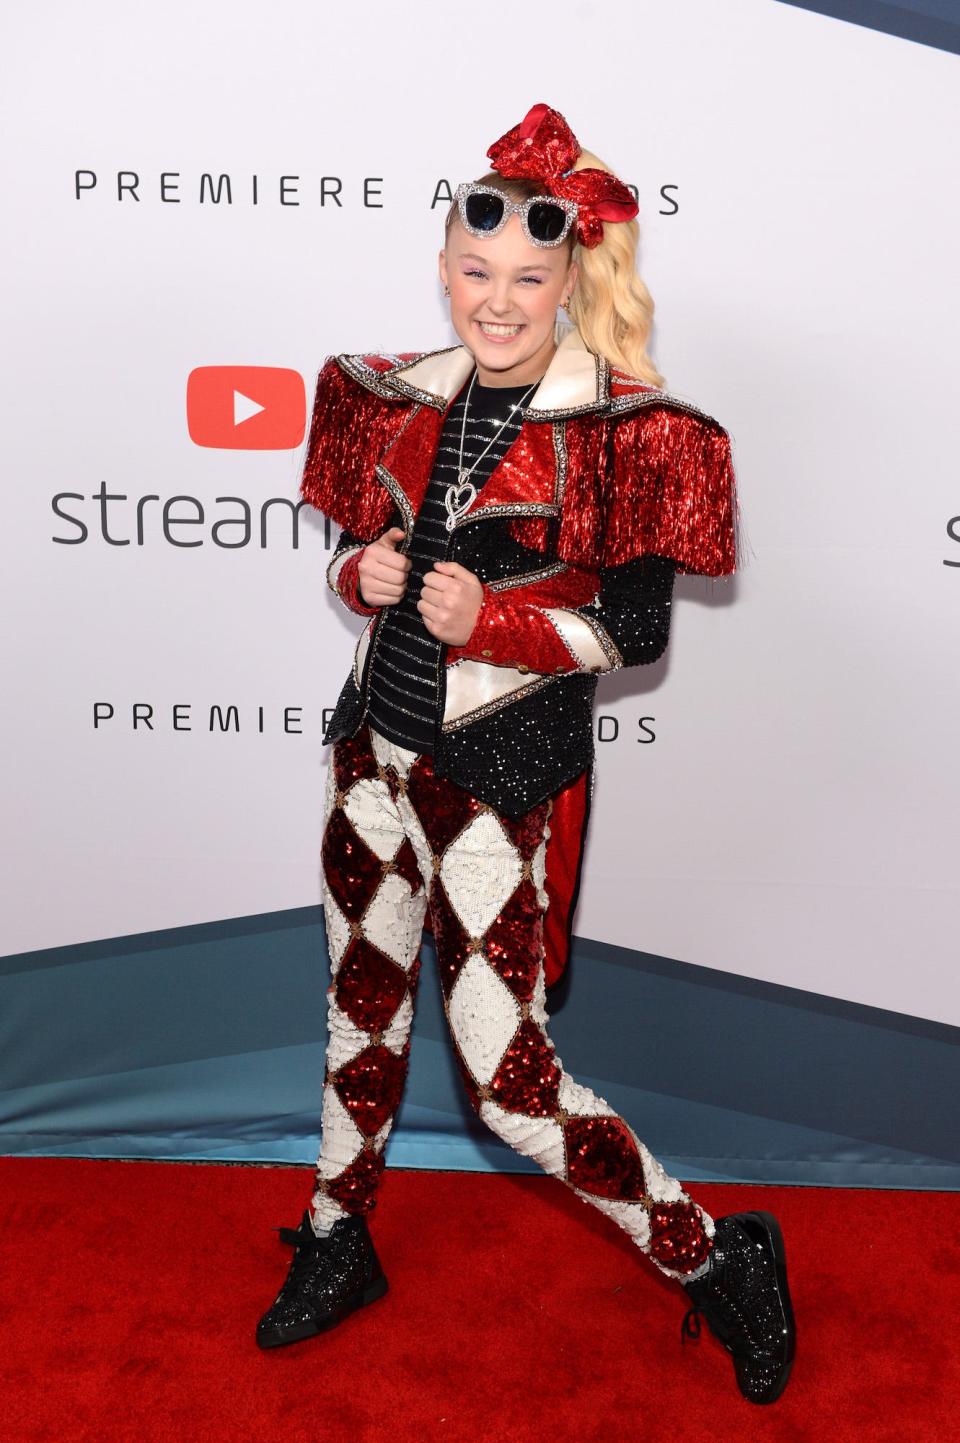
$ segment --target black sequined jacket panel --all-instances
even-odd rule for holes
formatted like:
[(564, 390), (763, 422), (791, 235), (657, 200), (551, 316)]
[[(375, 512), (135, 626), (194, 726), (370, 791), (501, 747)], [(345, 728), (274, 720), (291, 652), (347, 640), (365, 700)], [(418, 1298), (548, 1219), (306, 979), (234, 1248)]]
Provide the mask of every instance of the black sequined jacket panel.
[[(438, 709), (433, 768), (509, 816), (516, 818), (594, 765), (593, 702), (600, 673), (656, 660), (668, 645), (676, 564), (672, 558), (648, 554), (618, 566), (590, 569), (523, 546), (510, 535), (505, 519), (489, 517), (481, 524), (456, 527), (446, 555), (476, 573), (484, 587), (484, 601), (470, 640), (463, 647), (441, 646), (438, 661)], [(367, 607), (358, 589), (357, 562), (365, 542), (343, 529), (327, 571), (328, 584), (345, 606), (368, 619), (323, 739), (325, 744), (356, 733), (366, 718), (368, 680), (382, 608)], [(401, 511), (396, 508), (387, 525), (405, 525)]]

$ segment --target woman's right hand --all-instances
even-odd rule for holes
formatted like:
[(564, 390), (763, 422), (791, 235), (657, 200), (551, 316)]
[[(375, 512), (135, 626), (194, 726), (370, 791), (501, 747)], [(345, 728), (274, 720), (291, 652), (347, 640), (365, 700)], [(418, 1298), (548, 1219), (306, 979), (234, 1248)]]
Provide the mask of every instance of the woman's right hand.
[(402, 527), (393, 526), (373, 542), (365, 547), (358, 560), (358, 580), (361, 600), (368, 606), (393, 605), (400, 601), (405, 591), (411, 563), (410, 558), (396, 550), (406, 533)]

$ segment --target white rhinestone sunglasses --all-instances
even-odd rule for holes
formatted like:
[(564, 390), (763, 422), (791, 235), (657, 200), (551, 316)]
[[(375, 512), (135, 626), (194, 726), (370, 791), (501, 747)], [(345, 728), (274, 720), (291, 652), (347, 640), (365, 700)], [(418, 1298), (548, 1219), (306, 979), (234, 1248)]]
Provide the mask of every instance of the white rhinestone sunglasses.
[(479, 183), (462, 183), (457, 188), (455, 198), (462, 224), (469, 233), (481, 238), (498, 234), (512, 214), (518, 214), (524, 234), (530, 243), (543, 247), (554, 247), (561, 244), (578, 215), (577, 203), (565, 198), (534, 196), (518, 203), (492, 186)]

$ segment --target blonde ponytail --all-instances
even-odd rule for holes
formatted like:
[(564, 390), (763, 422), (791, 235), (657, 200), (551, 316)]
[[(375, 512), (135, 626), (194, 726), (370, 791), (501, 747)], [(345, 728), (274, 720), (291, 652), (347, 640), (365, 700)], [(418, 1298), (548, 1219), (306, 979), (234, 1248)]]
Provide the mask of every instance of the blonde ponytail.
[[(603, 224), (603, 239), (598, 246), (589, 249), (575, 243), (572, 258), (578, 266), (578, 276), (568, 312), (588, 349), (605, 356), (612, 365), (654, 386), (664, 388), (665, 381), (646, 352), (653, 322), (654, 302), (637, 269), (637, 254), (640, 234), (638, 220), (626, 222), (608, 222)], [(583, 149), (574, 165), (573, 170), (589, 167), (610, 171), (610, 167), (591, 152)]]

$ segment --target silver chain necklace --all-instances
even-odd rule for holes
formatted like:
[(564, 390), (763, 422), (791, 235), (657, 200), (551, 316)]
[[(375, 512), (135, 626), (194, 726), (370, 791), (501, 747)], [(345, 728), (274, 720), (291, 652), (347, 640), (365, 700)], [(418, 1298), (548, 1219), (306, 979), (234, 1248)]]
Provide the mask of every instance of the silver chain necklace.
[(520, 400), (511, 406), (507, 416), (491, 439), (469, 468), (464, 468), (463, 450), (470, 397), (478, 372), (474, 369), (465, 399), (461, 429), (458, 470), (458, 483), (448, 483), (444, 499), (447, 513), (445, 524), (447, 531), (452, 531), (457, 521), (468, 512), (477, 496), (477, 490), (469, 478), (476, 467), (510, 421), (515, 411), (522, 408), (540, 381), (532, 383)]

